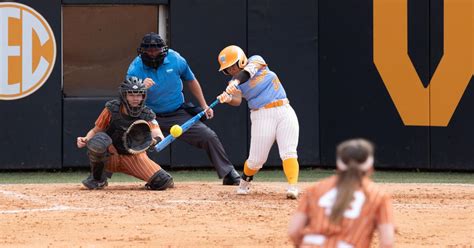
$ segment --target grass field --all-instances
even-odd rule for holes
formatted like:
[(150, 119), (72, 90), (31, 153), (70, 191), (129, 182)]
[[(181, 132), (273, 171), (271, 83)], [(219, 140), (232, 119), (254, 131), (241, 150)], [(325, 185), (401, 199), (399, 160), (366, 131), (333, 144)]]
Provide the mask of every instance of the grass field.
[[(467, 184), (474, 184), (474, 174), (467, 172), (421, 172), (399, 171), (377, 171), (373, 177), (376, 182), (389, 183), (444, 183)], [(37, 183), (41, 184), (46, 183), (78, 183), (87, 176), (89, 172), (85, 170), (72, 171), (50, 171), (18, 172), (0, 172), (0, 184), (32, 184)], [(214, 170), (167, 170), (174, 178), (175, 182), (208, 181), (217, 181), (217, 175)], [(300, 172), (300, 182), (311, 182), (333, 174), (335, 170), (311, 169), (302, 169)], [(256, 175), (255, 180), (262, 182), (285, 182), (286, 180), (282, 170), (275, 170), (263, 169)], [(124, 174), (116, 173), (109, 182), (138, 182), (139, 180)]]

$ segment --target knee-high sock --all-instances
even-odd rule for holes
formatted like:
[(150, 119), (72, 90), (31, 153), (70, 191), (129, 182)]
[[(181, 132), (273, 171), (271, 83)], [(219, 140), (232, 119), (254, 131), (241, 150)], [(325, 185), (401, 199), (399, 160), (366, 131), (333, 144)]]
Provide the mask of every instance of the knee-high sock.
[(249, 176), (254, 176), (258, 171), (259, 170), (254, 170), (249, 168), (248, 165), (247, 160), (244, 164), (244, 171), (243, 169), (244, 175), (251, 177)]
[(290, 158), (283, 161), (283, 169), (285, 174), (287, 178), (288, 183), (292, 185), (292, 184), (296, 184), (298, 183), (299, 169), (299, 164), (297, 158)]

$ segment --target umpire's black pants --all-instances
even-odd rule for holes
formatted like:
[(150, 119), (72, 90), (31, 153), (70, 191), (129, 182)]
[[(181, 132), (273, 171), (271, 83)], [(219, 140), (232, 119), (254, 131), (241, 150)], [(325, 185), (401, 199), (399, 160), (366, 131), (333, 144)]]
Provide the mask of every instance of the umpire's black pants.
[[(198, 148), (205, 150), (212, 164), (215, 168), (219, 177), (222, 178), (235, 168), (230, 161), (216, 133), (202, 122), (198, 121), (179, 137), (179, 139)], [(176, 124), (181, 125), (191, 118), (193, 117), (183, 109), (178, 109), (177, 111), (164, 114), (157, 114), (156, 120), (157, 120), (162, 131), (165, 135), (169, 134), (171, 127)]]

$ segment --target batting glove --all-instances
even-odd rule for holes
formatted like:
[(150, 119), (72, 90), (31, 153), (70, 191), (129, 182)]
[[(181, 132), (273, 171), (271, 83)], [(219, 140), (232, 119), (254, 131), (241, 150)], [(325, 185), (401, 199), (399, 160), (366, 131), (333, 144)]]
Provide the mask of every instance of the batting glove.
[(233, 94), (237, 93), (239, 91), (238, 87), (239, 83), (239, 81), (234, 79), (235, 80), (231, 80), (228, 85), (226, 89), (226, 91), (227, 93), (232, 95)]

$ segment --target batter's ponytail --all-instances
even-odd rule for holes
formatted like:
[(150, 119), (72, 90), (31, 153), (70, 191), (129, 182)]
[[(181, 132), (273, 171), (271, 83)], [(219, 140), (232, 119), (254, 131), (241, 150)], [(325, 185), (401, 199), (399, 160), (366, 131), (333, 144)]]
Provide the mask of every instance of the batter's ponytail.
[(374, 150), (373, 146), (369, 141), (362, 139), (352, 139), (354, 140), (349, 140), (342, 143), (337, 147), (337, 169), (338, 167), (337, 176), (337, 196), (328, 220), (335, 224), (339, 224), (343, 217), (344, 213), (354, 199), (353, 200), (354, 191), (361, 186), (362, 180), (372, 168), (373, 164), (373, 154)]

